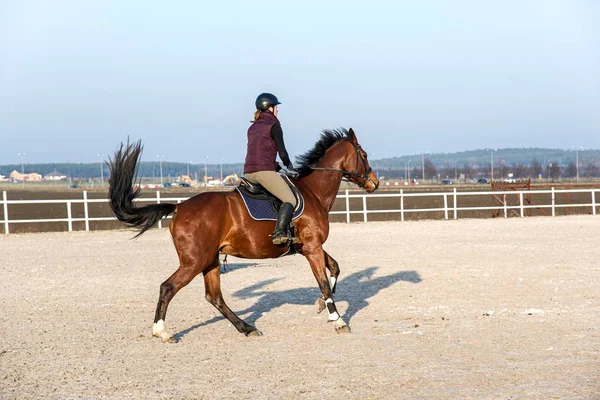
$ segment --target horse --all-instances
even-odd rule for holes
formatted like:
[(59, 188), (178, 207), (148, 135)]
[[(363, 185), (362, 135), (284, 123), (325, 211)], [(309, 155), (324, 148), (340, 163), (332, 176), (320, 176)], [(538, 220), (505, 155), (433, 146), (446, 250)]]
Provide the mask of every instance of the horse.
[(114, 216), (124, 224), (139, 231), (135, 238), (141, 235), (161, 219), (171, 214), (170, 231), (179, 259), (179, 267), (160, 287), (152, 334), (165, 342), (177, 342), (176, 338), (166, 330), (165, 321), (168, 305), (175, 295), (198, 275), (203, 273), (206, 299), (245, 336), (263, 335), (258, 329), (239, 318), (225, 303), (221, 291), (219, 254), (251, 259), (276, 258), (286, 254), (293, 245), (295, 252), (307, 258), (322, 295), (316, 302), (319, 313), (326, 308), (328, 312), (328, 321), (333, 323), (336, 333), (349, 333), (350, 329), (338, 313), (333, 297), (340, 272), (339, 264), (322, 248), (330, 233), (328, 216), (336, 198), (342, 179), (352, 182), (370, 194), (379, 187), (379, 181), (369, 164), (367, 154), (360, 145), (353, 129), (324, 130), (313, 148), (296, 158), (297, 166), (294, 184), (304, 198), (304, 210), (301, 216), (293, 222), (298, 242), (286, 245), (274, 245), (269, 235), (274, 229), (274, 221), (256, 221), (250, 217), (239, 192), (206, 192), (198, 194), (179, 204), (161, 203), (138, 207), (133, 203), (140, 193), (140, 186), (134, 187), (137, 180), (137, 171), (142, 150), (141, 140), (131, 144), (122, 144), (108, 163), (110, 169), (109, 188), (109, 203)]

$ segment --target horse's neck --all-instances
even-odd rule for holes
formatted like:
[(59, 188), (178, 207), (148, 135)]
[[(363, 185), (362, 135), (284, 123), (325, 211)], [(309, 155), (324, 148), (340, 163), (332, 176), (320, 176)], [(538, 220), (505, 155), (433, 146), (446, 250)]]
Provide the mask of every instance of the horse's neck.
[[(316, 170), (305, 178), (303, 180), (305, 183), (306, 190), (312, 192), (322, 205), (325, 210), (330, 211), (334, 203), (338, 193), (342, 178), (341, 174), (337, 172), (331, 171)], [(336, 162), (335, 160), (328, 160), (325, 158), (318, 166), (322, 168), (329, 168), (340, 169), (340, 162)]]

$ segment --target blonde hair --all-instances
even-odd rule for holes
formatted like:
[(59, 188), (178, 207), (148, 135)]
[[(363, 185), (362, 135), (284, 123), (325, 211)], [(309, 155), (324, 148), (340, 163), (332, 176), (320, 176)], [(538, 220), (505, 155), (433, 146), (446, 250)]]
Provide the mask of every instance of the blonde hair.
[(258, 119), (260, 115), (261, 111), (257, 109), (254, 113), (254, 115), (253, 120), (249, 121), (252, 123), (256, 122)]

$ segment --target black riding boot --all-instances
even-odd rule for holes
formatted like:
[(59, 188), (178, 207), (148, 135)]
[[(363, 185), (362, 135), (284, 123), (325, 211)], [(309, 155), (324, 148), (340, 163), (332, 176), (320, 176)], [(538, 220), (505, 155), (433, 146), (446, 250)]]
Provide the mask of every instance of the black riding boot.
[(272, 235), (271, 235), (273, 243), (277, 245), (286, 243), (289, 239), (289, 226), (293, 215), (294, 207), (291, 203), (286, 202), (281, 205), (279, 209), (277, 218), (276, 227)]

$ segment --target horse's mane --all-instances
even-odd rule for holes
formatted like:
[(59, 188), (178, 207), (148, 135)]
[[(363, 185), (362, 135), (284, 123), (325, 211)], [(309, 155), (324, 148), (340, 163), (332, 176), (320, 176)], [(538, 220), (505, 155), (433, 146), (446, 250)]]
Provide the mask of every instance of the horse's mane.
[(299, 178), (303, 178), (313, 172), (312, 166), (315, 166), (324, 156), (327, 150), (338, 142), (345, 140), (349, 140), (349, 132), (344, 128), (337, 128), (339, 129), (327, 130), (323, 130), (319, 139), (316, 143), (313, 148), (301, 155), (296, 157), (296, 170), (299, 174)]

